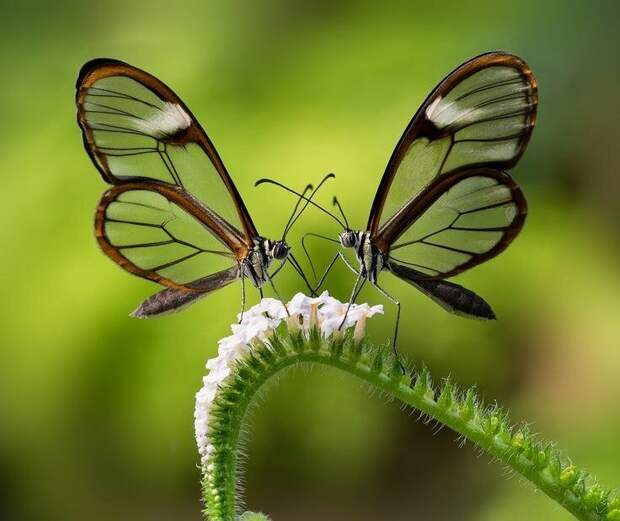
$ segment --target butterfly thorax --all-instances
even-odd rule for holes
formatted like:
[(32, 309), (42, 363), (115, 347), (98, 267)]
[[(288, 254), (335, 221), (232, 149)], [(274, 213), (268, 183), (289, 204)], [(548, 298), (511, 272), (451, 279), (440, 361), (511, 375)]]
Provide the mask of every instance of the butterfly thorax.
[(353, 248), (360, 264), (361, 276), (367, 279), (374, 284), (377, 282), (378, 274), (383, 268), (384, 264), (384, 258), (383, 254), (376, 246), (373, 242), (369, 231), (355, 231), (347, 230), (340, 235), (340, 241), (342, 246), (348, 248)]
[(247, 255), (241, 262), (243, 277), (249, 278), (255, 287), (260, 287), (270, 279), (267, 271), (274, 259), (285, 259), (288, 254), (288, 246), (282, 241), (274, 241), (261, 237), (255, 237), (252, 242), (252, 246)]

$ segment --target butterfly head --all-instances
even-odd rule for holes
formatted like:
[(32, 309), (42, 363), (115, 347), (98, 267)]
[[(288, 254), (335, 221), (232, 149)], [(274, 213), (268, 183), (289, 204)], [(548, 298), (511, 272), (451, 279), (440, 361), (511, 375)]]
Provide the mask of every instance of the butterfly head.
[(273, 258), (281, 260), (286, 259), (289, 253), (290, 247), (282, 240), (272, 241), (271, 254)]
[(357, 247), (359, 240), (359, 234), (354, 231), (348, 229), (339, 234), (339, 239), (342, 246), (346, 248), (350, 248)]

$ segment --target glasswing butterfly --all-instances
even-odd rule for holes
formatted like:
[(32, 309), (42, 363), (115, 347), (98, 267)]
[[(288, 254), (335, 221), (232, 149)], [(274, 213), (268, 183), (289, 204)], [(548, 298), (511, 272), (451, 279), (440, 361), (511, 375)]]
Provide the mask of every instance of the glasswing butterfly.
[(344, 229), (337, 240), (311, 233), (305, 236), (318, 236), (354, 250), (359, 266), (358, 270), (339, 252), (329, 264), (317, 287), (321, 286), (334, 263), (340, 258), (358, 275), (349, 302), (354, 301), (367, 280), (398, 307), (393, 343), (395, 354), (401, 304), (378, 284), (379, 272), (386, 270), (417, 288), (447, 310), (458, 315), (483, 319), (494, 319), (495, 315), (488, 303), (470, 290), (445, 280), (496, 256), (511, 243), (523, 226), (527, 211), (526, 199), (518, 186), (505, 171), (515, 166), (525, 149), (535, 124), (537, 104), (537, 84), (529, 67), (521, 58), (504, 52), (491, 52), (473, 58), (452, 71), (429, 95), (410, 121), (390, 158), (374, 199), (365, 230), (352, 230), (337, 199), (333, 200), (343, 220), (316, 204), (312, 203), (337, 221)]
[[(161, 81), (146, 72), (121, 61), (109, 59), (95, 59), (85, 64), (79, 74), (76, 86), (77, 119), (82, 132), (85, 149), (105, 181), (115, 186), (104, 194), (96, 210), (95, 229), (97, 239), (104, 253), (128, 272), (164, 285), (165, 289), (146, 299), (131, 315), (140, 318), (147, 318), (178, 310), (240, 278), (242, 282), (242, 312), (244, 307), (246, 277), (262, 293), (262, 286), (268, 282), (277, 294), (272, 279), (288, 260), (302, 278), (307, 280), (285, 241), (286, 235), (319, 187), (308, 196), (305, 205), (298, 211), (302, 199), (298, 199), (281, 240), (270, 240), (259, 235), (235, 186), (209, 137), (181, 99)], [(275, 259), (282, 263), (270, 275), (268, 270)], [(304, 197), (313, 188), (309, 184), (303, 192)]]

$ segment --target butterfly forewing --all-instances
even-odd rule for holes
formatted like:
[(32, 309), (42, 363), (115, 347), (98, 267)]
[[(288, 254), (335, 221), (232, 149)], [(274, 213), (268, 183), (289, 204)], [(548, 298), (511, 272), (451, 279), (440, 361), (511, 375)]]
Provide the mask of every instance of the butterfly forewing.
[(380, 229), (375, 240), (379, 249), (388, 253), (391, 260), (412, 268), (429, 277), (444, 278), (452, 276), (491, 258), (504, 250), (522, 228), (527, 211), (525, 199), (520, 189), (509, 175), (493, 169), (460, 169), (438, 178)]
[(121, 184), (105, 193), (97, 209), (95, 226), (98, 241), (106, 254), (128, 271), (139, 276), (150, 279), (170, 287), (190, 289), (199, 289), (196, 282), (212, 274), (235, 266), (246, 250), (243, 236), (226, 222), (181, 189), (161, 183), (142, 183)]
[(235, 228), (244, 232), (246, 245), (257, 234), (251, 219), (214, 146), (182, 100), (169, 88), (150, 74), (122, 62), (104, 59), (91, 61), (84, 66), (78, 79), (76, 99), (78, 108), (78, 120), (83, 132), (86, 149), (106, 181), (113, 184), (142, 181), (158, 181), (178, 186), (192, 195)]
[(370, 213), (368, 228), (373, 234), (399, 211), (418, 196), (438, 178), (463, 168), (490, 167), (498, 170), (510, 168), (517, 162), (524, 150), (535, 122), (537, 102), (537, 84), (527, 64), (518, 57), (504, 53), (490, 53), (479, 56), (460, 66), (443, 80), (420, 107), (402, 136), (389, 162), (382, 179)]

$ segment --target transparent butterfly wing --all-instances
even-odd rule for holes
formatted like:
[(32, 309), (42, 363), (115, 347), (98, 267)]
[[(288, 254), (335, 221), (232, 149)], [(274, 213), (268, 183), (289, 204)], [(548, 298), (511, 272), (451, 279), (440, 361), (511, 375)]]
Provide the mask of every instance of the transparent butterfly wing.
[(519, 187), (509, 175), (494, 169), (477, 168), (459, 170), (438, 178), (380, 229), (375, 240), (380, 250), (387, 253), (390, 260), (416, 270), (424, 276), (434, 278), (447, 278), (466, 270), (495, 256), (505, 249), (521, 230), (527, 213), (527, 206), (525, 198)]
[(161, 183), (125, 183), (117, 186), (105, 193), (97, 209), (95, 223), (96, 237), (105, 254), (130, 273), (152, 280), (169, 287), (200, 291), (200, 280), (215, 273), (232, 268), (238, 264), (239, 252), (244, 250), (243, 237), (227, 223), (179, 188)]
[(465, 168), (486, 167), (502, 170), (513, 167), (524, 151), (535, 123), (537, 103), (537, 85), (530, 69), (524, 61), (511, 54), (495, 52), (476, 57), (457, 68), (440, 83), (424, 102), (408, 126), (393, 153), (382, 179), (370, 213), (368, 228), (373, 235), (396, 214), (425, 190), (434, 180), (451, 172)]

